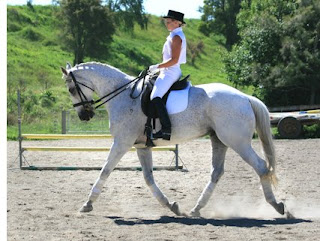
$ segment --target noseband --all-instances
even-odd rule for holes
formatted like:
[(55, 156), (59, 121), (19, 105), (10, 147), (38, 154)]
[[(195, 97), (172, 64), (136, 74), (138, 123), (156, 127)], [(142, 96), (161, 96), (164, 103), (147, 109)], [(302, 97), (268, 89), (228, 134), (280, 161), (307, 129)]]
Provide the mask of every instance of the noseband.
[[(76, 89), (77, 92), (80, 97), (81, 102), (74, 104), (73, 103), (73, 107), (83, 106), (86, 109), (90, 109), (91, 105), (99, 104), (93, 108), (96, 109), (98, 108), (112, 99), (127, 89), (130, 84), (139, 80), (146, 77), (148, 74), (148, 69), (146, 69), (141, 72), (138, 77), (123, 85), (118, 88), (110, 93), (104, 96), (97, 100), (88, 100), (87, 98), (81, 89), (80, 86), (81, 85), (93, 91), (94, 91), (94, 89), (82, 83), (77, 81), (72, 71), (69, 72), (70, 75), (75, 85)], [(107, 99), (104, 101), (102, 100)]]
[(93, 91), (94, 91), (94, 89), (82, 83), (77, 81), (73, 73), (73, 72), (70, 71), (70, 76), (71, 76), (76, 88), (78, 95), (80, 96), (81, 102), (74, 104), (73, 107), (83, 106), (88, 108), (90, 106), (96, 102), (93, 100), (88, 101), (87, 97), (85, 95), (81, 89), (79, 85), (81, 85)]

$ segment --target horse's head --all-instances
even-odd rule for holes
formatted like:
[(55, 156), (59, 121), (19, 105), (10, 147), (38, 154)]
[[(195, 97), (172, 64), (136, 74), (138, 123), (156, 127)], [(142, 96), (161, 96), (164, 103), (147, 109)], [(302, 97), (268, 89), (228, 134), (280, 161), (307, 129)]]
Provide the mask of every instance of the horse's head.
[(63, 72), (63, 77), (62, 77), (65, 81), (67, 87), (72, 100), (73, 105), (77, 112), (80, 119), (84, 121), (89, 121), (94, 115), (93, 98), (93, 94), (94, 90), (93, 83), (89, 80), (88, 76), (84, 74), (86, 72), (84, 67), (80, 69), (74, 68), (72, 70), (72, 66), (68, 62), (66, 69), (61, 67), (62, 74)]

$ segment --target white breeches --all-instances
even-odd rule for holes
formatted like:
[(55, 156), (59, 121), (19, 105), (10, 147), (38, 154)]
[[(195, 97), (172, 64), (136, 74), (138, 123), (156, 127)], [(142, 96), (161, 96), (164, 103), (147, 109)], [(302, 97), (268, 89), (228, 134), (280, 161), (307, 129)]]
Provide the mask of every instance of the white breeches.
[(179, 79), (182, 73), (181, 72), (180, 66), (176, 66), (172, 68), (166, 68), (163, 70), (161, 70), (159, 75), (155, 82), (153, 89), (150, 96), (150, 100), (152, 100), (157, 97), (158, 97), (162, 98), (170, 88), (173, 84), (175, 82)]

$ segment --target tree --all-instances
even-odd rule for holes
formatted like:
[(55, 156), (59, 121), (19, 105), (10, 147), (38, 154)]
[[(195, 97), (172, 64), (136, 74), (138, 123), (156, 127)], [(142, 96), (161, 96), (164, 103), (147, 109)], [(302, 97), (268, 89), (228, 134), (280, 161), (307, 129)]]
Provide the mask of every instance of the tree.
[(302, 0), (299, 7), (294, 16), (287, 21), (284, 25), (284, 35), (282, 43), (282, 47), (280, 51), (281, 55), (281, 61), (272, 71), (271, 76), (275, 81), (276, 85), (280, 87), (288, 86), (292, 89), (293, 88), (298, 92), (305, 92), (305, 97), (304, 102), (307, 104), (315, 104), (316, 102), (320, 103), (320, 32), (320, 22), (319, 18), (320, 14), (320, 5), (319, 1)]
[(204, 0), (204, 6), (201, 10), (203, 14), (201, 18), (202, 21), (200, 25), (199, 30), (207, 36), (213, 32), (224, 35), (226, 39), (226, 46), (228, 50), (231, 50), (232, 45), (234, 45), (239, 39), (238, 33), (238, 29), (236, 23), (236, 17), (240, 10), (241, 0)]
[(293, 0), (279, 1), (273, 0), (252, 0), (249, 6), (248, 1), (244, 1), (237, 20), (241, 41), (233, 50), (226, 59), (226, 68), (229, 80), (238, 85), (249, 86), (251, 85), (255, 87), (255, 94), (262, 98), (266, 104), (271, 105), (311, 104), (320, 103), (320, 97), (319, 71), (320, 67), (319, 44), (320, 26), (319, 17), (319, 1), (305, 0), (299, 1), (299, 4)]
[(27, 0), (27, 6), (33, 11), (35, 11), (32, 3), (34, 1), (30, 0)]
[(241, 10), (237, 16), (237, 24), (240, 31), (244, 29), (253, 23), (254, 23), (253, 18), (257, 17), (261, 14), (266, 14), (275, 17), (278, 22), (282, 23), (285, 17), (291, 14), (293, 14), (294, 10), (298, 7), (297, 0), (280, 0), (282, 1), (276, 0), (242, 0), (241, 5)]
[(111, 12), (115, 13), (115, 19), (118, 24), (126, 30), (131, 31), (133, 31), (135, 21), (141, 28), (142, 29), (147, 29), (148, 19), (145, 13), (144, 14), (143, 0), (104, 0), (104, 2), (109, 8)]
[(241, 42), (235, 46), (232, 52), (228, 56), (225, 61), (227, 71), (229, 80), (239, 86), (248, 86), (252, 85), (257, 88), (264, 86), (265, 88), (272, 87), (274, 83), (268, 79), (271, 69), (277, 62), (280, 57), (279, 55), (279, 51), (281, 47), (281, 27), (275, 18), (267, 14), (259, 14), (259, 16), (253, 18), (251, 23), (248, 27), (241, 31)]
[(63, 29), (63, 33), (62, 37), (67, 47), (72, 49), (74, 53), (74, 65), (83, 62), (85, 56), (100, 58), (102, 53), (106, 53), (109, 45), (112, 41), (112, 36), (115, 31), (113, 16), (108, 7), (102, 5), (100, 0), (61, 0), (60, 3), (61, 8), (58, 16), (61, 21), (61, 25)]

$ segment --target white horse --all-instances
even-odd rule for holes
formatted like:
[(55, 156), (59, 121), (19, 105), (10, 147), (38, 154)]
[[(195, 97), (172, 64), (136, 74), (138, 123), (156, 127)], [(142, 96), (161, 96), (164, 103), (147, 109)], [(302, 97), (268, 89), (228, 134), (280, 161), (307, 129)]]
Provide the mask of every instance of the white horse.
[[(207, 184), (191, 212), (191, 216), (200, 216), (200, 211), (207, 203), (224, 171), (225, 156), (228, 146), (237, 152), (255, 171), (259, 175), (266, 201), (274, 207), (277, 212), (283, 215), (285, 211), (283, 202), (277, 202), (272, 190), (272, 186), (276, 181), (275, 171), (276, 165), (274, 148), (270, 128), (269, 112), (264, 104), (256, 98), (245, 94), (224, 84), (213, 83), (191, 87), (189, 91), (189, 101), (187, 109), (179, 113), (170, 115), (172, 126), (172, 135), (170, 141), (159, 139), (154, 141), (156, 146), (176, 144), (204, 136), (209, 134), (212, 145), (212, 164), (211, 179)], [(141, 99), (131, 99), (130, 94), (133, 84), (129, 84), (123, 92), (104, 104), (110, 119), (110, 131), (114, 139), (111, 150), (98, 178), (92, 188), (87, 201), (79, 211), (84, 212), (89, 212), (93, 210), (93, 203), (97, 200), (108, 177), (124, 154), (133, 146), (137, 148), (137, 152), (143, 171), (144, 178), (152, 193), (163, 206), (167, 207), (177, 215), (182, 215), (176, 202), (170, 202), (167, 197), (159, 188), (155, 182), (153, 175), (152, 149), (145, 146), (146, 138), (144, 134), (144, 129), (147, 117), (141, 112)], [(66, 69), (61, 69), (74, 106), (81, 120), (89, 120), (94, 116), (93, 97), (93, 92), (97, 93), (99, 97), (104, 97), (115, 90), (133, 80), (132, 77), (111, 66), (105, 64), (90, 62), (71, 67), (68, 63)], [(251, 139), (256, 129), (262, 144), (266, 161), (259, 157), (251, 146)]]

